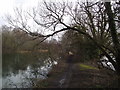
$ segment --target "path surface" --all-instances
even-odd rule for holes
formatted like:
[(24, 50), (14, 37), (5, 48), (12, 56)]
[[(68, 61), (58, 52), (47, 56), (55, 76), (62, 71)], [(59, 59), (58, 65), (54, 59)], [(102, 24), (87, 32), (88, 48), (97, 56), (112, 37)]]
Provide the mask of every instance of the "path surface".
[[(111, 72), (107, 72), (107, 74), (105, 74), (104, 70), (102, 74), (101, 71), (102, 70), (96, 69), (84, 69), (78, 66), (78, 64), (72, 64), (74, 65), (69, 65), (66, 72), (64, 73), (61, 79), (62, 84), (58, 86), (61, 88), (87, 88), (85, 87), (90, 88), (98, 88), (107, 87), (111, 87), (111, 74), (112, 76)], [(63, 83), (62, 81), (63, 79)]]
[[(100, 69), (88, 68), (88, 69), (80, 67), (80, 64), (91, 66), (92, 66), (91, 64), (81, 63), (75, 63), (71, 65), (67, 66), (67, 64), (65, 63), (61, 63), (56, 67), (54, 68), (47, 80), (42, 81), (43, 85), (42, 88), (105, 88), (103, 87), (116, 88), (118, 86), (117, 83), (116, 79), (113, 77), (115, 77), (115, 73), (111, 71), (107, 71), (106, 69), (104, 70), (105, 69)], [(38, 85), (42, 85), (40, 81), (38, 84)], [(46, 85), (47, 83), (47, 87)], [(94, 65), (93, 66), (94, 68)]]
[(68, 66), (65, 71), (63, 75), (59, 81), (59, 87), (62, 88), (68, 88), (69, 84), (70, 83), (73, 71), (72, 70), (74, 65), (72, 64), (68, 64)]

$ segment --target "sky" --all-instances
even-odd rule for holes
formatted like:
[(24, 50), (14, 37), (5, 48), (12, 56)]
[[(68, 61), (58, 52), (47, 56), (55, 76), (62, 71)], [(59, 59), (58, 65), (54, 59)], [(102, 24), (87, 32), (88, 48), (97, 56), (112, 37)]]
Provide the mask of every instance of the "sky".
[[(36, 6), (38, 3), (39, 2), (44, 1), (42, 0), (0, 0), (0, 26), (4, 24), (5, 24), (5, 20), (2, 18), (6, 17), (4, 16), (8, 14), (13, 14), (14, 12), (14, 10), (12, 10), (16, 7), (20, 7), (18, 6), (22, 7), (21, 6), (24, 8), (28, 8)], [(79, 1), (77, 0), (45, 0), (48, 1), (68, 1), (72, 2)], [(87, 0), (90, 1), (95, 1), (93, 0)], [(81, 1), (86, 1), (84, 0), (80, 0)], [(109, 0), (104, 0), (107, 1)], [(115, 1), (117, 0), (112, 0)]]
[[(0, 26), (5, 25), (3, 24), (7, 24), (7, 21), (5, 19), (6, 15), (14, 15), (14, 11), (15, 7), (22, 7), (24, 9), (28, 9), (34, 7), (38, 5), (38, 2), (42, 2), (44, 0), (1, 0), (0, 3)], [(79, 0), (77, 0), (45, 0), (48, 1), (67, 1), (74, 2)], [(84, 0), (80, 0), (81, 1), (86, 1)], [(91, 1), (95, 1), (93, 0), (88, 0)]]
[[(39, 2), (44, 1), (42, 0), (1, 0), (0, 3), (0, 26), (4, 24), (5, 24), (5, 20), (2, 18), (6, 17), (4, 16), (8, 14), (13, 14), (14, 13), (14, 9), (15, 7), (19, 7), (19, 6), (24, 8), (28, 8), (36, 6), (38, 3)], [(68, 1), (73, 2), (78, 0), (45, 0), (48, 1)], [(93, 0), (88, 0), (91, 1)]]
[(14, 8), (16, 7), (19, 7), (28, 8), (36, 6), (38, 3), (38, 1), (42, 1), (40, 0), (1, 0), (0, 3), (0, 26), (6, 23), (5, 18), (4, 20), (5, 16), (5, 15), (10, 14), (11, 16), (14, 12)]
[[(8, 26), (7, 20), (4, 18), (8, 15), (10, 15), (14, 16), (14, 9), (17, 7), (22, 7), (24, 9), (29, 9), (38, 5), (38, 2), (42, 2), (44, 0), (0, 0), (0, 28), (2, 25), (6, 25), (7, 24)], [(59, 2), (57, 1), (61, 2), (59, 1), (65, 1), (72, 2), (79, 1), (77, 0), (46, 0), (44, 1), (48, 1)], [(30, 26), (32, 27), (36, 27), (31, 25), (33, 25), (32, 22), (34, 21), (28, 21), (30, 22)], [(86, 0), (78, 0), (80, 1), (84, 1)], [(93, 0), (87, 0), (90, 1), (95, 1)], [(31, 30), (36, 30), (34, 28)], [(47, 34), (49, 33), (48, 31)], [(66, 18), (65, 20), (67, 20)]]
[[(38, 3), (44, 1), (42, 0), (1, 0), (0, 3), (0, 26), (8, 24), (5, 18), (8, 14), (9, 15), (14, 16), (14, 10), (16, 7), (20, 7), (21, 8), (22, 6), (22, 9), (29, 9), (38, 5)], [(47, 2), (50, 1), (58, 2), (59, 1), (63, 1), (61, 0), (46, 0)], [(75, 0), (65, 0), (67, 1), (74, 2)], [(47, 34), (50, 32), (46, 32)], [(36, 26), (31, 26), (34, 27)], [(62, 0), (64, 1), (66, 1), (64, 0)]]

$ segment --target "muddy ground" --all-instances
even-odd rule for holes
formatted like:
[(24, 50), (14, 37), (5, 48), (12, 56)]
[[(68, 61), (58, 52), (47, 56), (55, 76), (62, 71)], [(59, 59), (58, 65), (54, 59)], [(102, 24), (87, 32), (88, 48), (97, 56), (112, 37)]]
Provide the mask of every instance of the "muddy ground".
[(63, 61), (62, 61), (58, 63), (59, 64), (53, 67), (53, 68), (48, 75), (48, 78), (44, 80), (38, 81), (36, 86), (34, 87), (41, 88), (119, 88), (120, 86), (118, 84), (118, 79), (116, 78), (118, 78), (114, 71), (109, 70), (105, 68), (103, 68), (99, 69), (95, 63), (94, 64), (90, 62), (78, 63), (69, 64)]

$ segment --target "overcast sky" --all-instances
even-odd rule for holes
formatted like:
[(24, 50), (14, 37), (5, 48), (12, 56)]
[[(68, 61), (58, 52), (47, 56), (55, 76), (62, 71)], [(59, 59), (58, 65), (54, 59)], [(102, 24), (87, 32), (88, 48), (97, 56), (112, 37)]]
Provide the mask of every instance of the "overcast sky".
[(21, 7), (26, 8), (33, 7), (37, 5), (38, 1), (40, 2), (42, 0), (1, 0), (0, 3), (0, 26), (3, 24), (5, 24), (5, 22), (3, 18), (5, 17), (5, 15), (9, 14), (13, 14), (14, 11), (13, 11), (15, 7)]
[[(22, 9), (29, 9), (33, 7), (37, 6), (38, 2), (42, 2), (44, 0), (1, 0), (0, 3), (0, 26), (8, 23), (7, 22), (6, 20), (5, 22), (5, 16), (8, 15), (12, 15), (13, 16), (14, 15), (14, 11), (15, 7), (20, 7), (21, 8), (22, 6)], [(73, 2), (78, 0), (45, 0), (48, 1), (55, 1), (53, 2), (58, 1), (70, 1), (71, 2), (72, 1)]]
[[(42, 0), (1, 0), (0, 3), (0, 26), (3, 24), (5, 24), (5, 20), (4, 22), (3, 17), (5, 17), (5, 15), (9, 14), (13, 14), (14, 11), (12, 10), (16, 7), (22, 7), (27, 9), (28, 8), (32, 7), (37, 6), (38, 2), (44, 1)], [(77, 1), (79, 0), (45, 0), (48, 1), (71, 1), (69, 2), (73, 1), (71, 2)], [(94, 0), (90, 0), (88, 1), (92, 1)], [(83, 1), (85, 0), (81, 0)]]

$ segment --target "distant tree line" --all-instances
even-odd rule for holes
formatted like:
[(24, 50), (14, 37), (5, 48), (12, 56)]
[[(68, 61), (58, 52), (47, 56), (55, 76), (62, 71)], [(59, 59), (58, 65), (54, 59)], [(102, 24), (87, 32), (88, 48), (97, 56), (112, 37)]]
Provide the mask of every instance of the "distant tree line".
[(58, 48), (57, 45), (57, 41), (54, 39), (50, 41), (49, 39), (49, 41), (45, 41), (40, 44), (39, 44), (43, 38), (37, 38), (28, 34), (28, 33), (23, 32), (21, 29), (17, 28), (15, 28), (9, 27), (5, 25), (1, 27), (2, 33), (2, 52), (5, 53), (16, 53), (22, 51), (33, 51), (31, 52), (36, 51), (40, 51), (44, 52), (51, 51), (55, 51), (53, 48), (54, 47), (56, 47), (56, 51), (57, 49)]

